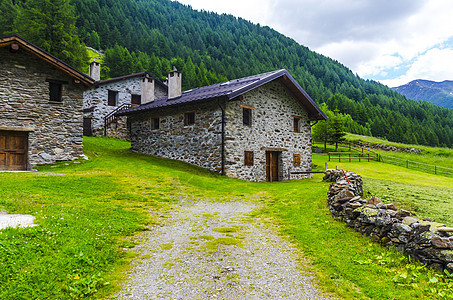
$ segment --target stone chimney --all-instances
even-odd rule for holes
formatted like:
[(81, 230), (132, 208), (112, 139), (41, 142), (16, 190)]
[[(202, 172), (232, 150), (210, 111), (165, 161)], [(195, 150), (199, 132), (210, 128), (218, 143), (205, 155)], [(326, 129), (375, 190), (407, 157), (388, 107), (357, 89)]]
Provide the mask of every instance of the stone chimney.
[(154, 95), (155, 83), (154, 78), (152, 78), (149, 74), (145, 74), (142, 78), (141, 87), (141, 104), (143, 104), (151, 102), (155, 100), (155, 93)]
[(181, 86), (182, 80), (182, 76), (181, 72), (177, 71), (175, 67), (173, 67), (173, 70), (169, 72), (168, 77), (168, 99), (172, 99), (181, 96), (181, 90), (182, 84)]
[(95, 60), (97, 59), (94, 59), (89, 65), (89, 77), (93, 78), (95, 81), (99, 81), (100, 79), (100, 63)]

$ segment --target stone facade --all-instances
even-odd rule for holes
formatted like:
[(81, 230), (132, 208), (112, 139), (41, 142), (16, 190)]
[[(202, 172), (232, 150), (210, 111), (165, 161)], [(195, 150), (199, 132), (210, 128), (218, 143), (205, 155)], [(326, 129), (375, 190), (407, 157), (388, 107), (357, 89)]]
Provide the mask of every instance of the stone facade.
[[(89, 90), (85, 91), (83, 96), (84, 100), (83, 106), (84, 112), (84, 118), (91, 118), (92, 135), (97, 136), (104, 135), (104, 117), (116, 110), (124, 104), (131, 104), (132, 95), (142, 95), (141, 88), (142, 75), (138, 75), (132, 77), (120, 79), (113, 79), (97, 82), (94, 87)], [(126, 127), (121, 124), (112, 124), (107, 131), (112, 137), (127, 136)], [(156, 98), (164, 97), (167, 93), (167, 89), (159, 84), (154, 84), (154, 94)], [(117, 96), (117, 100), (114, 106), (108, 105), (108, 93), (110, 91), (118, 92)]]
[[(139, 114), (129, 115), (132, 150), (139, 152), (184, 161), (220, 173), (222, 169), (222, 111), (219, 105), (225, 109), (225, 136), (224, 140), (225, 158), (224, 171), (227, 176), (253, 181), (263, 181), (267, 180), (266, 159), (266, 151), (272, 151), (278, 154), (278, 180), (283, 180), (312, 176), (308, 174), (289, 175), (293, 172), (311, 171), (311, 134), (308, 114), (287, 88), (277, 81), (273, 81), (245, 93), (235, 100), (227, 101), (214, 101), (187, 104), (157, 109)], [(243, 111), (244, 107), (252, 110), (251, 125), (243, 125)], [(189, 112), (195, 112), (195, 123), (191, 125), (184, 125), (184, 115)], [(253, 165), (245, 165), (245, 151), (253, 151)], [(159, 118), (160, 125), (158, 129), (152, 129), (154, 118)], [(294, 132), (294, 120), (295, 116), (299, 121), (299, 132)], [(294, 154), (300, 156), (300, 166), (294, 166)]]
[[(279, 169), (278, 179), (283, 180), (300, 178), (312, 176), (308, 174), (289, 175), (292, 172), (311, 171), (311, 132), (309, 119), (307, 113), (290, 92), (281, 83), (273, 81), (261, 87), (250, 91), (243, 95), (242, 100), (228, 101), (226, 107), (226, 131), (225, 136), (226, 164), (225, 168), (227, 176), (254, 181), (266, 181), (266, 151), (273, 150), (278, 153)], [(252, 115), (251, 125), (243, 125), (243, 107), (251, 107)], [(244, 151), (253, 151), (254, 163), (250, 166), (244, 165)], [(299, 132), (294, 132), (293, 120), (294, 116), (299, 117)], [(294, 154), (300, 154), (300, 166), (294, 166)]]
[[(154, 111), (152, 114), (145, 114), (129, 116), (129, 120), (131, 132), (131, 150), (156, 156), (179, 160), (218, 172), (221, 170), (221, 112), (219, 107), (216, 102), (207, 102), (196, 105), (184, 105), (176, 107), (169, 107)], [(184, 125), (184, 116), (186, 112), (195, 112), (195, 123), (192, 125)], [(159, 129), (153, 129), (153, 118), (159, 118)]]
[[(71, 76), (34, 55), (22, 49), (15, 53), (11, 53), (7, 47), (2, 47), (0, 53), (0, 128), (7, 131), (11, 130), (28, 132), (28, 168), (37, 165), (51, 163), (62, 160), (70, 160), (82, 157), (82, 127), (83, 117), (82, 113), (83, 97), (83, 91), (87, 88), (81, 83), (75, 83)], [(62, 83), (61, 102), (49, 101), (49, 81), (55, 80)]]

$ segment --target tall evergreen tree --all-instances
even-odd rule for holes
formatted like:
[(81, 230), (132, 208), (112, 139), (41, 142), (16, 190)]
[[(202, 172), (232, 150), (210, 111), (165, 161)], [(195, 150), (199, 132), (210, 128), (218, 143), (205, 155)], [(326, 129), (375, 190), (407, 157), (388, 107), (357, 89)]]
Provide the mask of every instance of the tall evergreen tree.
[(18, 10), (18, 15), (14, 22), (14, 28), (17, 33), (47, 51), (71, 65), (77, 68), (81, 68), (85, 66), (88, 60), (88, 54), (85, 46), (80, 41), (75, 24), (76, 20), (74, 9), (69, 3), (69, 0), (28, 0), (21, 6), (17, 6)]
[(336, 144), (335, 145), (335, 151), (339, 150), (338, 149), (338, 143), (342, 141), (344, 141), (344, 137), (346, 134), (344, 125), (345, 121), (345, 119), (343, 115), (337, 110), (335, 110), (333, 116), (329, 119), (331, 127), (332, 134), (331, 137), (331, 141)]
[(13, 4), (12, 0), (0, 0), (0, 10), (1, 14), (0, 21), (0, 36), (2, 36), (8, 34), (13, 33), (14, 26), (14, 21), (17, 15), (16, 7)]

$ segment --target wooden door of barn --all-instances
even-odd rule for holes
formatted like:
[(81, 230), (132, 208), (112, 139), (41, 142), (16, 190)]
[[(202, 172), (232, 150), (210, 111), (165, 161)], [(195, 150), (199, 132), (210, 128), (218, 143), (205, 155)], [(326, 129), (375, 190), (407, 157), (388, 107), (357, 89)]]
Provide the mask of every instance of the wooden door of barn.
[(277, 151), (266, 151), (266, 179), (268, 182), (272, 182), (279, 181), (279, 152)]
[(27, 132), (13, 131), (0, 131), (0, 170), (27, 170), (27, 156), (28, 134)]

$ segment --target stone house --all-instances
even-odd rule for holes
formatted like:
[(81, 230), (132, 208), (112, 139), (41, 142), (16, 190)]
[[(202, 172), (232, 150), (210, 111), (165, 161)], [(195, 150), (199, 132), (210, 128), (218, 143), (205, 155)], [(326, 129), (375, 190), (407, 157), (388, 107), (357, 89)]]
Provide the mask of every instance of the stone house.
[(16, 35), (0, 37), (0, 170), (28, 170), (35, 165), (45, 164), (63, 160), (70, 160), (82, 157), (83, 101), (83, 92), (93, 84), (94, 80), (55, 57), (24, 39)]
[(100, 66), (99, 62), (93, 61), (90, 65), (89, 72), (89, 76), (96, 80), (94, 86), (88, 90), (84, 92), (84, 136), (96, 136), (105, 135), (124, 139), (127, 135), (126, 118), (119, 118), (114, 114), (117, 112), (131, 107), (131, 106), (143, 104), (154, 100), (154, 97), (162, 97), (167, 95), (167, 85), (157, 79), (146, 72), (142, 72), (100, 81)]
[(168, 78), (168, 96), (156, 99), (148, 103), (120, 112), (119, 115), (127, 116), (130, 130), (131, 150), (142, 153), (184, 161), (231, 177), (254, 181), (278, 181), (297, 178), (310, 177), (311, 165), (311, 121), (324, 120), (328, 118), (286, 70), (280, 70), (252, 76), (181, 92), (181, 72), (171, 71)]

